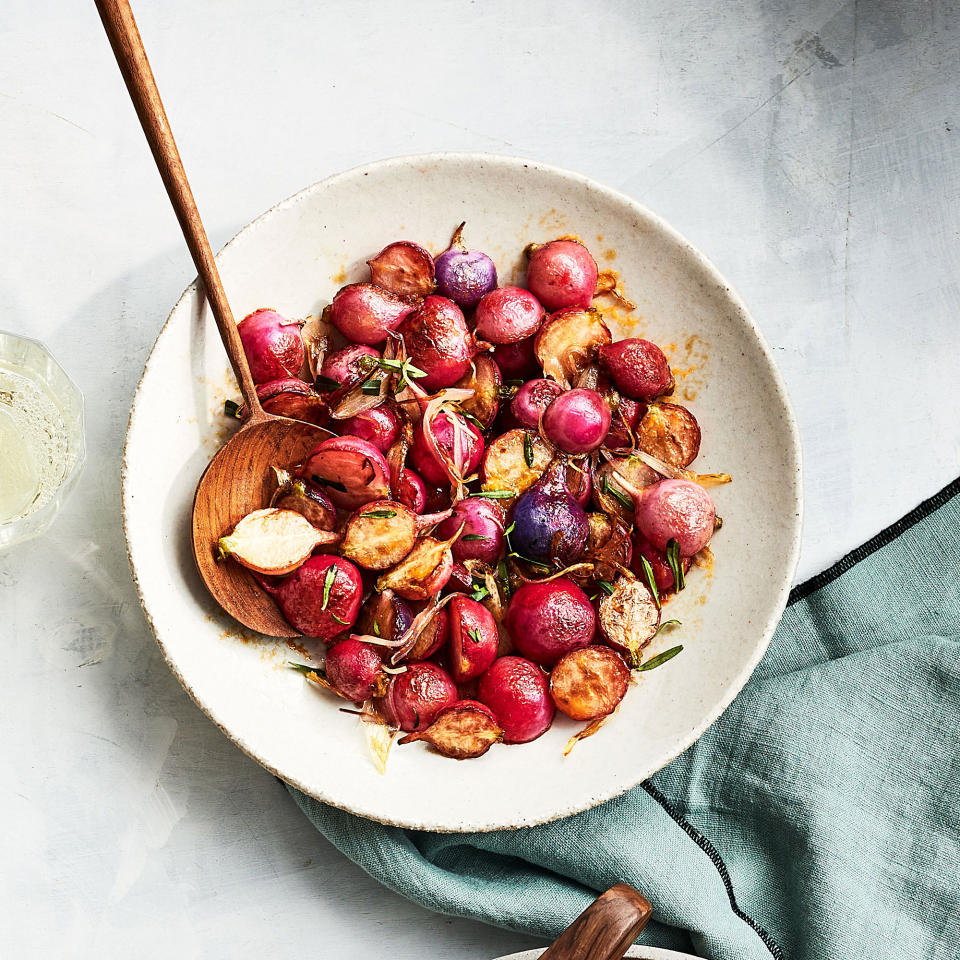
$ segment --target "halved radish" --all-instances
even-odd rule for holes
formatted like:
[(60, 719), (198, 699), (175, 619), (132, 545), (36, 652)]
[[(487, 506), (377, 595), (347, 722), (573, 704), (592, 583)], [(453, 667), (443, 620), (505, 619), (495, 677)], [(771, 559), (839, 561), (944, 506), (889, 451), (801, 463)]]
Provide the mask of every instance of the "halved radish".
[(345, 509), (354, 509), (373, 500), (389, 498), (388, 466), (384, 455), (369, 442), (353, 437), (335, 437), (324, 441), (311, 452), (300, 470), (300, 475), (322, 487), (334, 504)]
[(660, 623), (661, 611), (648, 587), (638, 580), (620, 576), (614, 585), (613, 592), (602, 599), (598, 611), (600, 629), (608, 644), (625, 654), (631, 666), (636, 667), (640, 664), (642, 650), (656, 634)]
[(549, 444), (532, 430), (515, 429), (503, 434), (490, 444), (482, 461), (481, 472), (483, 491), (497, 493), (505, 500), (517, 497), (528, 489), (542, 474), (553, 458), (554, 452)]
[(535, 353), (546, 375), (566, 387), (595, 360), (599, 346), (612, 343), (612, 336), (598, 311), (592, 308), (586, 309), (571, 308), (557, 311), (547, 318), (535, 338)]
[(699, 425), (693, 414), (683, 406), (667, 402), (651, 404), (639, 425), (636, 436), (639, 449), (678, 469), (686, 468), (696, 457), (700, 449), (701, 433)]
[(462, 531), (462, 527), (448, 540), (440, 541), (428, 536), (420, 539), (411, 551), (401, 562), (381, 576), (377, 582), (377, 590), (393, 589), (399, 596), (412, 600), (428, 599), (439, 593), (450, 579), (453, 567), (451, 547)]
[(445, 519), (451, 511), (421, 517), (404, 504), (388, 500), (377, 500), (364, 505), (352, 514), (345, 527), (341, 549), (342, 555), (363, 567), (372, 570), (383, 570), (401, 561), (413, 549), (419, 531)]
[(304, 563), (318, 546), (340, 542), (340, 534), (318, 530), (301, 514), (294, 511), (270, 507), (252, 512), (239, 521), (230, 534), (219, 539), (218, 550), (221, 557), (231, 557), (244, 566), (261, 574), (277, 576), (290, 573)]
[(436, 286), (434, 260), (430, 253), (420, 245), (410, 241), (398, 241), (388, 245), (373, 258), (367, 262), (370, 268), (372, 283), (407, 301), (414, 301), (432, 293)]
[(572, 651), (560, 659), (551, 672), (550, 683), (550, 694), (558, 709), (574, 720), (592, 720), (610, 714), (625, 696), (629, 685), (630, 671), (620, 656), (608, 647), (598, 646), (590, 646)]
[(487, 354), (480, 353), (472, 359), (470, 371), (455, 384), (456, 388), (473, 390), (473, 396), (459, 402), (461, 409), (478, 421), (483, 429), (487, 429), (493, 422), (499, 409), (500, 393), (502, 378), (499, 368), (494, 360)]
[(592, 498), (597, 508), (607, 514), (614, 515), (632, 522), (635, 506), (634, 499), (628, 488), (642, 489), (658, 481), (662, 478), (638, 457), (633, 455), (621, 458), (614, 458), (599, 467), (594, 475)]
[(460, 700), (440, 712), (432, 724), (422, 731), (409, 734), (398, 741), (402, 744), (423, 740), (444, 757), (460, 760), (476, 758), (486, 753), (493, 744), (502, 741), (503, 733), (492, 710), (479, 702), (468, 700)]

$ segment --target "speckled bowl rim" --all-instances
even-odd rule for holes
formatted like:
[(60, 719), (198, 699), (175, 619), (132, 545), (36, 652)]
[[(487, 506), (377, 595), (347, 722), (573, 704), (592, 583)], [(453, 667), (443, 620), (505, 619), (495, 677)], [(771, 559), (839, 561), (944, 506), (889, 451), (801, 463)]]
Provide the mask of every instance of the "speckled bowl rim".
[(128, 446), (142, 383), (150, 370), (159, 340), (184, 300), (195, 295), (200, 287), (198, 278), (187, 286), (168, 315), (149, 354), (134, 395), (125, 438), (121, 471), (122, 519), (127, 555), (133, 580), (146, 620), (170, 669), (194, 702), (231, 741), (270, 773), (314, 799), (362, 817), (396, 827), (445, 833), (476, 832), (523, 828), (551, 822), (585, 811), (631, 790), (671, 762), (691, 746), (719, 718), (748, 681), (767, 648), (784, 610), (799, 560), (803, 515), (802, 452), (799, 429), (787, 389), (767, 342), (739, 294), (722, 275), (715, 265), (664, 219), (634, 199), (587, 176), (556, 166), (515, 156), (474, 152), (436, 152), (393, 157), (356, 166), (315, 182), (278, 203), (242, 227), (215, 256), (217, 260), (247, 231), (277, 211), (301, 202), (312, 192), (333, 187), (338, 181), (399, 167), (414, 167), (437, 162), (462, 162), (539, 170), (560, 177), (626, 206), (672, 239), (680, 249), (692, 256), (725, 294), (755, 339), (767, 363), (778, 398), (782, 405), (791, 442), (786, 460), (794, 476), (793, 503), (788, 507), (795, 517), (787, 550), (789, 560), (771, 614), (763, 626), (761, 638), (717, 706), (705, 714), (678, 743), (677, 747), (654, 763), (638, 769), (629, 782), (591, 797), (587, 802), (577, 802), (558, 808), (551, 816), (531, 818), (518, 817), (515, 823), (456, 828), (425, 822), (400, 822), (349, 807), (281, 772), (225, 726), (203, 702), (172, 659), (161, 638), (140, 583), (130, 549), (128, 486)]

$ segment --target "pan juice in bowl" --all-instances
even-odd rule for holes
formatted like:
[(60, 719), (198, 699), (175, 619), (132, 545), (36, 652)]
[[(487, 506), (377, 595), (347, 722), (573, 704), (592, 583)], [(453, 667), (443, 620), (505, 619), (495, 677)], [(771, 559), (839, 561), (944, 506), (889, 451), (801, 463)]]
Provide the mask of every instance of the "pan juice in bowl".
[(83, 410), (81, 393), (43, 345), (36, 341), (0, 331), (0, 549), (41, 533), (47, 529), (78, 474), (84, 457)]

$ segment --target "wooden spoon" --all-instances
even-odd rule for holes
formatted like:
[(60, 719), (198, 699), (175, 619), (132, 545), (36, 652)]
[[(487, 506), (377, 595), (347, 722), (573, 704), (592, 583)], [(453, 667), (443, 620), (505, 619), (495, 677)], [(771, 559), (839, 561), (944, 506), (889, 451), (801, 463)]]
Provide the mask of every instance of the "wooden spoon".
[(604, 893), (575, 920), (541, 956), (539, 960), (620, 960), (650, 919), (652, 912), (651, 904), (635, 889), (625, 884), (618, 884)]
[(249, 413), (242, 427), (214, 457), (199, 481), (193, 505), (192, 526), (193, 549), (199, 572), (211, 594), (224, 610), (250, 629), (272, 636), (289, 637), (298, 636), (271, 599), (237, 563), (216, 561), (215, 544), (246, 514), (267, 504), (274, 488), (271, 466), (287, 467), (302, 460), (312, 447), (333, 434), (315, 425), (267, 414), (261, 406), (202, 221), (198, 212), (128, 0), (94, 0), (122, 74), (197, 269)]

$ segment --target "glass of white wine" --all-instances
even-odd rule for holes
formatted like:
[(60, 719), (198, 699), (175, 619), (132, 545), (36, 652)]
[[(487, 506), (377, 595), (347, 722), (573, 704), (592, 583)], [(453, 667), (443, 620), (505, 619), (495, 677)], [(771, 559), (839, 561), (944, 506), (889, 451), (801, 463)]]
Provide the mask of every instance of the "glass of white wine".
[(80, 391), (42, 343), (16, 334), (0, 331), (0, 550), (40, 534), (47, 530), (79, 475), (85, 457), (83, 399)]

